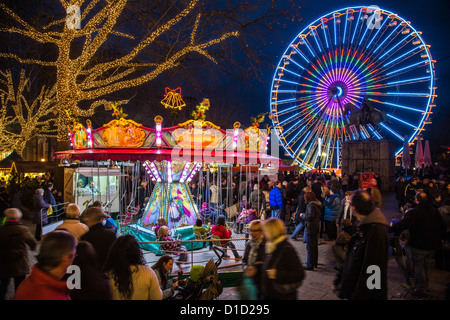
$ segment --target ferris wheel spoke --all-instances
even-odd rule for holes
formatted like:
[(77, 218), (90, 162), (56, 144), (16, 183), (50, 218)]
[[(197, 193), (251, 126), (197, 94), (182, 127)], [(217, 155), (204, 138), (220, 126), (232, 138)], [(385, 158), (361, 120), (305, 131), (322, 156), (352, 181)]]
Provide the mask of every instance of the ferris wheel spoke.
[(306, 128), (306, 126), (302, 126), (297, 132), (294, 136), (288, 143), (288, 145), (292, 145), (296, 143), (294, 142), (293, 144), (293, 142)]
[[(378, 60), (384, 61), (389, 59), (389, 58), (399, 50), (409, 43), (412, 40), (406, 41), (411, 35), (410, 32), (407, 36), (402, 39), (398, 40), (396, 44), (390, 47), (391, 48), (382, 54), (382, 55), (378, 57)], [(391, 54), (392, 50), (394, 52)], [(391, 42), (394, 40), (393, 38)], [(387, 57), (384, 59), (382, 58)]]
[(336, 48), (338, 44), (337, 39), (337, 21), (339, 18), (339, 22), (340, 24), (340, 19), (338, 14), (334, 13), (333, 16), (333, 24), (334, 28), (333, 29), (334, 41), (334, 45)]
[[(302, 37), (298, 44), (302, 46), (305, 45), (309, 51), (311, 53), (312, 57), (316, 57), (317, 54), (316, 53), (313, 49), (312, 45), (310, 44), (308, 39), (305, 36), (303, 39)], [(298, 46), (297, 47), (298, 49)]]
[(377, 132), (373, 126), (369, 123), (367, 126), (371, 132), (373, 136), (380, 140), (384, 138)]
[(427, 76), (407, 79), (395, 81), (389, 81), (389, 79), (396, 78), (395, 74), (390, 76), (384, 76), (377, 79), (373, 81), (369, 87), (384, 88), (394, 86), (402, 85), (406, 85), (424, 82), (431, 80), (431, 76)]
[(386, 24), (389, 20), (390, 19), (386, 18), (381, 26), (377, 30), (371, 39), (367, 44), (365, 47), (365, 50), (369, 50), (372, 44), (375, 39), (379, 34), (381, 29), (382, 30), (383, 30), (380, 36), (381, 39), (383, 35), (386, 32), (387, 28), (384, 28)]
[(350, 45), (353, 45), (356, 34), (356, 33), (358, 30), (358, 26), (359, 22), (361, 19), (362, 10), (360, 10), (359, 13), (359, 15), (355, 23), (355, 26), (351, 40)]
[(306, 69), (296, 61), (290, 56), (285, 56), (285, 60), (286, 59), (290, 61), (296, 65), (298, 67), (303, 70)]
[(379, 89), (385, 89), (393, 87), (396, 87), (409, 85), (426, 82), (429, 82), (430, 77), (423, 77), (421, 78), (409, 79), (391, 82), (388, 82), (384, 84), (380, 84), (376, 85), (376, 88)]
[(418, 129), (418, 127), (404, 120), (398, 118), (394, 116), (389, 113), (387, 113), (386, 116), (389, 117), (389, 118), (394, 120), (398, 123), (404, 124), (405, 125), (411, 127), (416, 130)]
[(306, 137), (310, 131), (307, 131), (313, 126), (312, 121), (311, 121), (302, 127), (300, 134), (299, 134), (293, 138), (292, 137), (291, 144), (292, 146), (296, 145), (299, 140), (303, 138), (303, 140), (300, 144), (300, 145), (305, 141)]
[(318, 40), (317, 32), (316, 28), (311, 28), (311, 31), (310, 32), (314, 39), (317, 47), (320, 53), (323, 51)]
[(282, 125), (287, 124), (298, 118), (299, 116), (298, 114), (294, 114), (294, 115), (286, 119), (285, 119), (278, 124), (278, 126), (284, 126)]
[[(285, 130), (284, 131), (285, 135), (287, 133), (285, 132), (290, 132), (294, 127), (303, 120), (303, 118), (298, 122), (296, 123), (292, 126)], [(303, 110), (297, 114), (300, 117), (304, 117), (305, 113), (309, 112), (308, 111), (308, 109), (305, 109)], [(281, 127), (281, 124), (277, 124), (280, 125)]]
[(303, 139), (299, 144), (295, 152), (294, 153), (294, 159), (300, 158), (299, 157), (299, 156), (303, 151), (303, 147), (305, 142), (309, 137), (311, 135), (312, 131), (311, 130), (304, 133), (306, 134), (303, 135)]
[(378, 43), (374, 44), (375, 48), (373, 51), (374, 56), (375, 58), (378, 56), (375, 56), (376, 52), (386, 43), (397, 30), (400, 26), (400, 24), (397, 24), (396, 26), (388, 36), (384, 38), (384, 39), (379, 45)]
[(300, 55), (308, 64), (312, 62), (298, 49), (296, 45), (292, 44), (294, 45), (291, 45), (292, 49), (293, 49), (292, 53), (296, 53)]
[(394, 136), (401, 141), (405, 140), (404, 139), (404, 137), (403, 137), (391, 128), (384, 123), (382, 121), (380, 124), (381, 128), (382, 127), (388, 131)]
[(422, 114), (427, 111), (414, 108), (397, 104), (385, 101), (377, 100), (372, 98), (368, 98), (369, 101), (378, 103), (383, 104), (394, 107), (410, 111), (413, 111)]
[(398, 75), (403, 73), (405, 72), (409, 72), (417, 68), (417, 67), (421, 67), (426, 66), (426, 65), (428, 61), (427, 60), (423, 60), (416, 63), (414, 63), (405, 67), (400, 68), (386, 73), (386, 76), (388, 76), (396, 74)]
[[(389, 61), (382, 66), (385, 67), (386, 67), (390, 65), (399, 60), (400, 61), (393, 65), (395, 65), (405, 60), (406, 59), (408, 59), (415, 55), (419, 53), (424, 49), (419, 46), (417, 46), (407, 52), (402, 54), (399, 56), (395, 58), (393, 58), (393, 55), (398, 52), (397, 51), (395, 52), (391, 55), (387, 56), (385, 60), (387, 60)], [(409, 43), (405, 43), (404, 46), (405, 46)], [(399, 51), (401, 48), (400, 46)], [(417, 50), (420, 49), (420, 51)]]
[(327, 36), (327, 28), (328, 30), (327, 25), (326, 27), (323, 19), (322, 19), (321, 23), (321, 27), (323, 31), (324, 38), (326, 43), (326, 48), (329, 49), (329, 42)]

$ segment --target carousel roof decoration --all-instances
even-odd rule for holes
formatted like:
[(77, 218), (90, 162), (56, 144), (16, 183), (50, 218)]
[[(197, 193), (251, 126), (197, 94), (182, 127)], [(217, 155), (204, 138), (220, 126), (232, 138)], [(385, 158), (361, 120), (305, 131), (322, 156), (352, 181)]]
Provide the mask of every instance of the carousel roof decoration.
[[(273, 163), (280, 160), (266, 154), (269, 136), (266, 130), (261, 130), (258, 125), (264, 121), (264, 113), (252, 119), (252, 125), (247, 128), (241, 128), (240, 122), (235, 122), (233, 129), (224, 130), (206, 119), (206, 113), (210, 107), (210, 99), (203, 99), (192, 115), (192, 119), (171, 127), (163, 127), (163, 118), (159, 115), (154, 118), (155, 128), (149, 128), (130, 119), (126, 119), (126, 115), (121, 108), (113, 103), (109, 106), (114, 110), (116, 118), (99, 128), (92, 129), (89, 119), (86, 127), (75, 119), (73, 126), (69, 131), (69, 137), (71, 141), (72, 150), (60, 151), (56, 153), (56, 158), (74, 161), (81, 160), (107, 160), (116, 161), (121, 160), (138, 161), (171, 161), (175, 155), (189, 162), (208, 162), (246, 164), (254, 164)], [(185, 172), (184, 180), (189, 179), (191, 173)], [(177, 171), (182, 172), (183, 168)]]
[(172, 109), (176, 109), (180, 110), (184, 107), (186, 106), (186, 105), (182, 98), (181, 93), (181, 88), (171, 89), (167, 87), (165, 89), (165, 94), (163, 99), (161, 103), (165, 108)]

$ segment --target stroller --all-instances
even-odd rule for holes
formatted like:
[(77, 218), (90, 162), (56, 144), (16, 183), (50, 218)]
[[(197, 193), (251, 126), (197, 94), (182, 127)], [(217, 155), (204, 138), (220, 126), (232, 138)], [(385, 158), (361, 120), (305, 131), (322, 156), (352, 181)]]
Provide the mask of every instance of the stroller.
[(297, 211), (294, 211), (291, 217), (290, 217), (288, 222), (286, 226), (287, 232), (287, 234), (292, 234), (296, 228), (300, 221), (297, 216)]
[(178, 292), (174, 295), (173, 300), (212, 300), (217, 299), (223, 291), (223, 286), (218, 277), (218, 267), (221, 263), (225, 252), (221, 249), (213, 245), (213, 249), (218, 258), (216, 262), (211, 258), (204, 267), (200, 265), (194, 265), (191, 269), (191, 273), (184, 286), (180, 287), (177, 287)]

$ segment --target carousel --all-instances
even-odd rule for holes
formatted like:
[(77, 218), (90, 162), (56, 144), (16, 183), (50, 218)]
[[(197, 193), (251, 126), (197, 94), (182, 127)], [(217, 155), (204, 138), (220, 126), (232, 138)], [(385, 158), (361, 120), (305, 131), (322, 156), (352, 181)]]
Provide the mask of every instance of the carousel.
[[(159, 219), (163, 217), (172, 235), (181, 235), (183, 240), (195, 240), (192, 227), (199, 218), (204, 220), (213, 214), (223, 213), (228, 218), (236, 217), (238, 213), (231, 197), (232, 175), (240, 172), (239, 179), (250, 180), (255, 167), (260, 169), (253, 175), (272, 174), (271, 168), (277, 168), (281, 159), (266, 154), (269, 141), (269, 132), (259, 129), (259, 122), (255, 121), (250, 127), (243, 129), (239, 122), (235, 122), (233, 129), (225, 130), (206, 120), (204, 115), (209, 106), (209, 99), (204, 99), (197, 108), (192, 119), (172, 127), (164, 128), (162, 116), (154, 117), (154, 127), (150, 128), (125, 117), (119, 117), (97, 129), (93, 129), (90, 121), (86, 120), (86, 126), (75, 121), (69, 135), (72, 149), (55, 153), (62, 166), (67, 166), (66, 180), (73, 180), (64, 185), (73, 185), (72, 190), (68, 191), (73, 201), (83, 209), (96, 200), (103, 203), (105, 211), (116, 218), (120, 232), (133, 234), (146, 250), (154, 250), (159, 246), (145, 243), (157, 240), (153, 229)], [(137, 188), (143, 175), (153, 190), (141, 209), (136, 198)], [(193, 242), (190, 249), (200, 248), (201, 242)], [(191, 192), (190, 183), (197, 183), (196, 192)], [(138, 219), (133, 217), (140, 211)], [(204, 211), (208, 207), (208, 214)]]

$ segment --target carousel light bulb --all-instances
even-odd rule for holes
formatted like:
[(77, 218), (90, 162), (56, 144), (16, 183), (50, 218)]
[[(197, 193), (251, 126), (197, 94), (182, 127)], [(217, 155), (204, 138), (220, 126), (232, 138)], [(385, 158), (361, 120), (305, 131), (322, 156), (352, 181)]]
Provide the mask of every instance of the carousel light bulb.
[(169, 183), (173, 182), (172, 169), (172, 165), (170, 161), (168, 163), (168, 181)]

